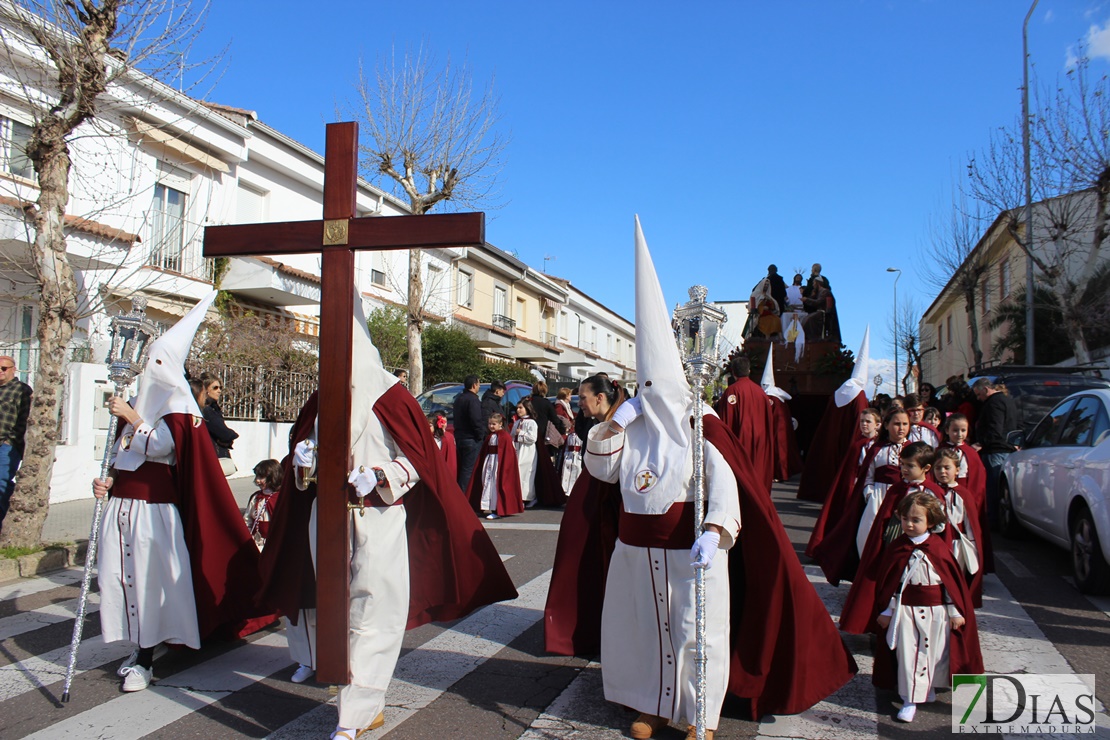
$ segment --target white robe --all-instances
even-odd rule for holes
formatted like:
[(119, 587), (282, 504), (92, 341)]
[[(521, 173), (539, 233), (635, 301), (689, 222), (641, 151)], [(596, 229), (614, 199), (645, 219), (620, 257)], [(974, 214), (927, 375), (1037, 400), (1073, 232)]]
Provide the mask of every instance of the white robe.
[[(338, 694), (339, 726), (359, 729), (367, 727), (384, 708), (386, 693), (401, 649), (409, 608), (409, 575), (405, 508), (399, 506), (367, 507), (364, 512), (351, 510), (351, 543), (349, 635), (349, 663), (352, 683), (341, 687)], [(356, 467), (380, 467), (386, 475), (388, 486), (379, 486), (375, 490), (387, 504), (397, 501), (419, 481), (416, 471), (375, 416), (372, 422), (380, 428), (362, 436), (354, 461)], [(304, 610), (305, 625), (309, 625), (309, 634), (298, 638), (296, 659), (301, 662), (300, 656), (309, 657), (315, 669), (315, 610)], [(310, 544), (315, 568), (317, 533), (317, 508), (314, 500), (309, 524)]]
[(561, 480), (562, 488), (569, 496), (582, 470), (582, 443), (578, 436), (572, 431), (567, 438), (563, 453), (561, 473)]
[(907, 437), (907, 442), (923, 441), (935, 449), (939, 446), (940, 440), (937, 434), (930, 429), (919, 424), (912, 424)]
[[(184, 536), (184, 529), (177, 506), (173, 504), (160, 504), (112, 496), (107, 500), (102, 517), (98, 558), (98, 581), (101, 597), (100, 617), (104, 642), (131, 641), (144, 648), (154, 647), (163, 642), (199, 649), (200, 641), (189, 555)], [(160, 419), (153, 428), (143, 422), (137, 429), (127, 424), (114, 448), (113, 461), (125, 458), (130, 470), (147, 461), (172, 465), (176, 462), (172, 433), (164, 421)], [(130, 443), (121, 455), (120, 443), (126, 440)]]
[(865, 505), (861, 516), (856, 539), (858, 553), (862, 556), (870, 531), (885, 498), (887, 491), (892, 484), (875, 482), (875, 472), (877, 468), (888, 465), (898, 468), (900, 463), (900, 453), (904, 444), (887, 444), (878, 450), (866, 472), (862, 494), (865, 500)]
[[(481, 473), (482, 487), (482, 494), (480, 502), (480, 510), (485, 511), (496, 512), (498, 499), (498, 454), (492, 453), (485, 457)], [(484, 444), (496, 447), (498, 443), (498, 435), (491, 435)]]
[[(618, 540), (610, 562), (602, 616), (601, 661), (606, 699), (642, 712), (692, 724), (696, 721), (695, 573), (689, 549), (669, 549), (634, 547)], [(720, 549), (706, 573), (707, 673), (706, 716), (708, 729), (716, 729), (727, 688), (729, 669), (729, 587), (726, 551), (734, 544), (740, 528), (739, 496), (735, 478), (723, 457), (711, 444), (704, 444), (708, 504), (705, 521), (723, 527)], [(643, 472), (622, 464), (625, 443), (631, 449), (644, 442), (635, 423), (625, 432), (603, 440), (599, 437), (610, 428), (608, 421), (592, 428), (586, 445), (585, 464), (593, 476), (605, 482), (620, 482), (624, 510), (634, 514), (662, 514), (674, 503), (694, 500), (691, 453), (682, 483), (669, 493), (658, 486), (644, 494), (637, 491), (636, 477)]]
[[(903, 574), (901, 587), (882, 614), (892, 617), (886, 636), (887, 643), (894, 651), (897, 659), (898, 691), (903, 700), (914, 703), (924, 703), (933, 687), (949, 687), (951, 682), (949, 660), (950, 619), (961, 615), (945, 593), (945, 605), (929, 607), (901, 605), (901, 589), (908, 585), (941, 585), (942, 581), (924, 552), (917, 550), (911, 555)], [(912, 540), (918, 544), (931, 534), (927, 534)]]
[(527, 503), (536, 499), (536, 490), (535, 479), (538, 466), (538, 460), (536, 452), (536, 442), (538, 438), (538, 425), (531, 417), (516, 420), (511, 433), (517, 457), (522, 496), (522, 500)]

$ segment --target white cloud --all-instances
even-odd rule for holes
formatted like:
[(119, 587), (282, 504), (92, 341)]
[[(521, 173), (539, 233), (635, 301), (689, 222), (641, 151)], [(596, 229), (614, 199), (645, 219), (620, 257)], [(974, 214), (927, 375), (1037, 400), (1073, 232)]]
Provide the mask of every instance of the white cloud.
[[(1089, 28), (1086, 39), (1087, 55), (1092, 59), (1097, 58), (1110, 59), (1110, 20), (1109, 20), (1101, 26), (1097, 25), (1093, 25)], [(1069, 57), (1072, 56), (1069, 50)]]

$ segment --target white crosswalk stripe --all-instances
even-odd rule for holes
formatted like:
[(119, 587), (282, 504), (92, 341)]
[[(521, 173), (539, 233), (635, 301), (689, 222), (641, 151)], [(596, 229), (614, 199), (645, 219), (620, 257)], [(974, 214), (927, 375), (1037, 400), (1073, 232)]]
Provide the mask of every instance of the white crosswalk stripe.
[(69, 568), (35, 578), (21, 579), (0, 587), (0, 602), (40, 593), (63, 586), (80, 583), (83, 576), (83, 568)]
[[(0, 701), (5, 701), (64, 679), (70, 653), (68, 641), (66, 645), (27, 659), (0, 667)], [(79, 651), (75, 675), (126, 657), (132, 652), (134, 646), (124, 643), (105, 644), (102, 637), (98, 635), (83, 640)]]

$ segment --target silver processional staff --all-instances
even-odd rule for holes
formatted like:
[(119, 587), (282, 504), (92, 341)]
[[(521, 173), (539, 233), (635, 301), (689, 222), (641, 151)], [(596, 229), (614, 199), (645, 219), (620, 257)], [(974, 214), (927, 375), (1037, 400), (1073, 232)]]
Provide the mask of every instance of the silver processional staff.
[[(720, 308), (706, 302), (707, 289), (701, 285), (689, 288), (690, 299), (686, 304), (675, 308), (673, 323), (685, 372), (693, 387), (694, 398), (693, 417), (693, 461), (695, 496), (695, 539), (703, 533), (706, 489), (704, 465), (703, 393), (706, 383), (715, 380), (720, 370), (720, 329), (727, 320), (727, 315)], [(703, 568), (695, 568), (696, 636), (696, 739), (706, 739), (706, 597), (705, 572)]]
[[(114, 396), (123, 397), (128, 388), (145, 367), (149, 342), (157, 333), (155, 325), (145, 315), (147, 300), (141, 297), (134, 297), (130, 313), (115, 316), (111, 320), (111, 344), (107, 359), (109, 379), (114, 383)], [(103, 511), (103, 499), (96, 498), (82, 581), (62, 696), (62, 702), (68, 702), (76, 665), (78, 651), (82, 636), (92, 572), (95, 565), (100, 528)], [(110, 467), (111, 456), (119, 417), (111, 414), (108, 428), (100, 474), (101, 479), (107, 478)]]

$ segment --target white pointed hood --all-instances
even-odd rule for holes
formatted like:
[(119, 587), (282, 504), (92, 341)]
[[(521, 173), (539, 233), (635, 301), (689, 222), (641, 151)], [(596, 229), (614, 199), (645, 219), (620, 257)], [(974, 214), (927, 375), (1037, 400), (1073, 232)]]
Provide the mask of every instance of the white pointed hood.
[(186, 413), (200, 417), (201, 411), (186, 379), (184, 365), (196, 333), (217, 295), (217, 291), (213, 290), (199, 301), (183, 318), (150, 344), (146, 364), (142, 374), (134, 407), (140, 418), (152, 427), (165, 415), (173, 413)]
[(653, 483), (648, 488), (674, 489), (682, 485), (682, 477), (688, 460), (691, 441), (690, 415), (693, 403), (693, 395), (682, 366), (669, 311), (637, 216), (635, 222), (635, 311), (637, 375), (640, 386), (638, 396), (642, 405), (641, 416), (630, 424), (622, 466), (632, 465), (636, 472), (650, 472)]
[(834, 400), (838, 408), (842, 408), (848, 405), (861, 393), (865, 393), (868, 378), (869, 338), (869, 324), (865, 330), (865, 334), (858, 354), (856, 358), (851, 377), (834, 392)]
[(761, 387), (768, 396), (773, 396), (785, 402), (792, 398), (787, 392), (776, 386), (775, 381), (773, 367), (773, 354), (774, 344), (769, 342), (768, 349), (768, 355), (761, 381)]
[(383, 394), (400, 380), (384, 368), (379, 352), (371, 341), (361, 295), (355, 289), (352, 335), (351, 386), (352, 402), (350, 419), (351, 427), (351, 450), (356, 459), (360, 457), (359, 453), (365, 446), (363, 438), (367, 433), (373, 434), (381, 429), (373, 410), (374, 405)]

